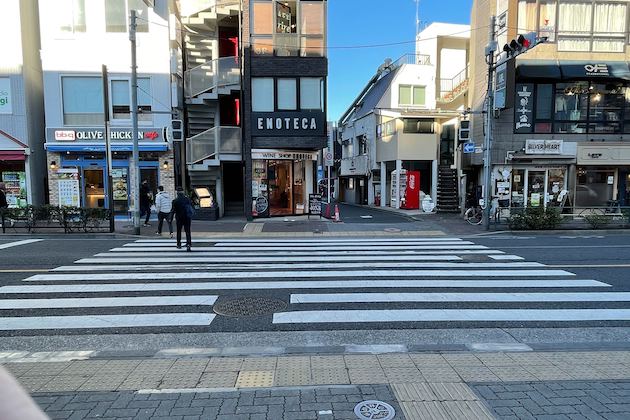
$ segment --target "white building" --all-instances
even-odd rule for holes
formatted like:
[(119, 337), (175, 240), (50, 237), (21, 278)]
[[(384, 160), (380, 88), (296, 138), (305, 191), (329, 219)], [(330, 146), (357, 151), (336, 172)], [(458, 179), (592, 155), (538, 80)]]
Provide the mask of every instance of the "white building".
[[(113, 188), (114, 210), (126, 213), (130, 207), (132, 138), (130, 105), (131, 91), (131, 56), (128, 30), (130, 10), (137, 10), (138, 133), (140, 156), (140, 180), (148, 180), (152, 191), (160, 185), (173, 192), (175, 186), (173, 146), (165, 137), (165, 127), (170, 125), (173, 110), (181, 107), (182, 76), (177, 59), (182, 44), (175, 29), (177, 14), (169, 15), (168, 0), (156, 0), (154, 8), (139, 0), (111, 0), (105, 1), (75, 0), (39, 1), (42, 60), (46, 122), (45, 144), (48, 160), (50, 203), (54, 205), (76, 205), (93, 208), (106, 206), (105, 193), (107, 186), (105, 168), (104, 111), (102, 65), (106, 65), (109, 73), (107, 88), (113, 155)], [(69, 187), (66, 180), (79, 181)]]
[(457, 211), (456, 133), (458, 120), (464, 105), (467, 90), (468, 26), (435, 23), (418, 34), (416, 53), (405, 56), (393, 63), (386, 61), (339, 121), (343, 149), (340, 174), (340, 200), (352, 203), (399, 207), (403, 198), (391, 193), (392, 181), (399, 186), (401, 170), (420, 171), (420, 191), (437, 200), (438, 210)]
[(0, 12), (3, 22), (0, 26), (0, 58), (0, 182), (4, 182), (10, 207), (23, 207), (29, 204), (43, 204), (45, 195), (45, 153), (43, 149), (44, 131), (44, 116), (41, 66), (39, 56), (39, 34), (37, 26), (37, 0), (3, 0), (0, 4)]

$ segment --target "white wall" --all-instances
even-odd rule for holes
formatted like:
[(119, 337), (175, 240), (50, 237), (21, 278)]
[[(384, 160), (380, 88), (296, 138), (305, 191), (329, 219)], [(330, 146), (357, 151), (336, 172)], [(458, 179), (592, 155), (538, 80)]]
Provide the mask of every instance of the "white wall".
[(451, 79), (465, 68), (467, 64), (467, 51), (464, 49), (451, 49), (443, 48), (440, 52), (440, 78), (445, 79)]
[[(435, 88), (435, 69), (434, 65), (423, 65), (405, 64), (398, 72), (389, 88), (389, 93), (379, 105), (380, 108), (400, 108), (399, 103), (399, 85), (418, 85), (426, 87), (425, 94), (425, 106), (419, 108), (436, 109), (436, 104), (435, 99), (436, 95)], [(389, 103), (383, 103), (385, 99), (389, 99)]]

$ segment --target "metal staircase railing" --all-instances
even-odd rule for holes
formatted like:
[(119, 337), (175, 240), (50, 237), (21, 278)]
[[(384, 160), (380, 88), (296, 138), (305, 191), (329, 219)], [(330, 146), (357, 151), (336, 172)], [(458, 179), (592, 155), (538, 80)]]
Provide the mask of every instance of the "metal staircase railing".
[(225, 86), (234, 85), (240, 85), (240, 62), (239, 57), (234, 56), (232, 57), (222, 57), (208, 61), (185, 72), (185, 94), (187, 98), (191, 98), (213, 89)]
[(220, 153), (241, 153), (241, 128), (230, 126), (216, 126), (194, 136), (186, 139), (186, 158), (187, 164), (195, 164), (209, 158), (213, 157), (218, 160)]
[(187, 0), (181, 3), (181, 16), (192, 16), (196, 14), (213, 8), (233, 6), (239, 4), (241, 0)]
[(468, 66), (467, 66), (452, 78), (450, 79), (440, 79), (440, 100), (444, 102), (451, 102), (465, 92), (468, 88)]

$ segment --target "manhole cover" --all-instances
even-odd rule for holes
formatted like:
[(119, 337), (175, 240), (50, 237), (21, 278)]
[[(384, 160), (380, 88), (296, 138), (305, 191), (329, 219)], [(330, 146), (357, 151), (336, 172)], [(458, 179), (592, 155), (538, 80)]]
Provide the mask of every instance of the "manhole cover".
[(359, 403), (355, 406), (354, 411), (355, 415), (361, 420), (392, 420), (395, 416), (395, 411), (392, 406), (384, 402), (376, 400), (368, 400)]
[(387, 232), (393, 232), (391, 233), (397, 232), (401, 232), (401, 229), (397, 228), (385, 228), (384, 231)]
[(240, 297), (221, 301), (213, 306), (213, 311), (220, 315), (231, 317), (239, 317), (256, 316), (270, 314), (284, 309), (288, 306), (284, 301), (276, 299), (260, 297)]

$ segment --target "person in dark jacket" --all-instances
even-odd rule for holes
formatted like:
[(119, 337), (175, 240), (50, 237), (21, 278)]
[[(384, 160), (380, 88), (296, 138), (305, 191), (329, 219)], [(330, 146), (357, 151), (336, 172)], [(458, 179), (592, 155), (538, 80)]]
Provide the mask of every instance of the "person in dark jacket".
[(192, 242), (191, 239), (191, 221), (193, 209), (191, 200), (186, 196), (182, 188), (178, 186), (177, 191), (177, 196), (172, 203), (172, 211), (175, 215), (176, 219), (177, 233), (177, 248), (181, 250), (181, 236), (182, 228), (184, 228), (186, 236), (186, 245), (187, 251), (191, 251)]
[(149, 221), (151, 213), (152, 197), (149, 185), (146, 179), (141, 182), (140, 188), (140, 218), (146, 214), (146, 217), (144, 223), (144, 227), (150, 226)]
[(4, 183), (0, 183), (0, 210), (8, 208), (8, 203), (6, 198), (5, 185)]

